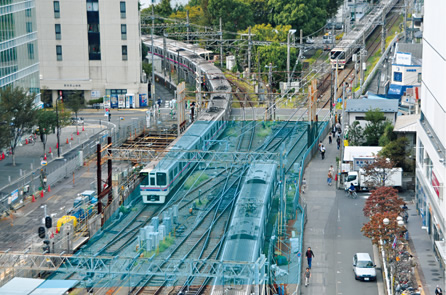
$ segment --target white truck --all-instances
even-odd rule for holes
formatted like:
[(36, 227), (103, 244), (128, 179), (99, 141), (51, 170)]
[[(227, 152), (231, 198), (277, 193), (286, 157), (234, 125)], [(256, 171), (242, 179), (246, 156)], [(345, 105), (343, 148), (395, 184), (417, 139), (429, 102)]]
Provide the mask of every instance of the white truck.
[(399, 191), (402, 186), (402, 168), (393, 168), (388, 172), (384, 174), (379, 173), (384, 171), (381, 169), (376, 172), (377, 177), (366, 176), (364, 168), (357, 171), (349, 171), (347, 177), (344, 183), (344, 188), (347, 189), (353, 184), (358, 191), (368, 191), (376, 186), (378, 182), (382, 183), (382, 177), (385, 176), (385, 186), (397, 188)]

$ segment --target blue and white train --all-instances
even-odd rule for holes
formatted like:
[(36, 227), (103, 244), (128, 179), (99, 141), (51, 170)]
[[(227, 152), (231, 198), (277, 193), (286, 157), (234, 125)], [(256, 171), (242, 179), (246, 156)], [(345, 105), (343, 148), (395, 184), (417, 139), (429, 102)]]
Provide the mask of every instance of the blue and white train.
[[(145, 177), (140, 186), (141, 195), (144, 203), (164, 203), (169, 194), (181, 181), (186, 174), (194, 167), (195, 161), (193, 154), (186, 151), (209, 149), (209, 140), (215, 140), (222, 134), (225, 129), (230, 111), (231, 101), (231, 86), (221, 71), (205, 58), (197, 54), (200, 48), (193, 48), (188, 44), (174, 40), (166, 39), (166, 46), (167, 52), (163, 52), (163, 38), (154, 37), (154, 54), (164, 59), (176, 67), (180, 66), (187, 77), (195, 77), (197, 69), (205, 76), (205, 86), (210, 95), (210, 101), (205, 110), (201, 112), (195, 122), (188, 128), (183, 136), (172, 143), (168, 154), (165, 158), (147, 165), (140, 173)], [(142, 39), (151, 51), (151, 40), (149, 36)]]
[[(259, 162), (253, 162), (246, 176), (238, 198), (236, 202), (229, 229), (226, 238), (221, 258), (222, 262), (256, 262), (262, 253), (263, 245), (265, 238), (265, 231), (277, 181), (277, 162), (273, 161)], [(212, 290), (211, 295), (237, 294), (238, 295), (249, 295), (253, 293), (253, 289), (252, 282), (243, 279), (237, 280), (228, 280), (222, 277), (215, 280)]]

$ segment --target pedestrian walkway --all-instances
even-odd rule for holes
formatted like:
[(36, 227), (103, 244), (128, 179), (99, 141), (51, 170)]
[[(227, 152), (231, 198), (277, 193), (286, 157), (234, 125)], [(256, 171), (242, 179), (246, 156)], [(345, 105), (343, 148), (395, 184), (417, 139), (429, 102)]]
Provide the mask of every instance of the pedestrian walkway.
[[(408, 202), (409, 214), (409, 219), (406, 226), (409, 231), (409, 238), (410, 247), (415, 257), (418, 264), (418, 271), (422, 284), (424, 294), (433, 294), (437, 285), (439, 285), (445, 291), (445, 280), (444, 271), (441, 267), (439, 262), (433, 250), (431, 238), (423, 227), (421, 218), (417, 213), (417, 211), (414, 202)], [(413, 199), (413, 192), (412, 195), (412, 199)]]

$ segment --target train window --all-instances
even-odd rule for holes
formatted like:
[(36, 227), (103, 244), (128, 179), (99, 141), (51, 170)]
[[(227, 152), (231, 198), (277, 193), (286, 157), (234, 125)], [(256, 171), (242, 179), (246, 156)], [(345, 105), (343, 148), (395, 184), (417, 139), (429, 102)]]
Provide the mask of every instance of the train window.
[(173, 173), (172, 169), (169, 173), (169, 180), (172, 181), (173, 179)]
[(174, 176), (176, 176), (178, 171), (177, 168), (178, 167), (175, 167), (174, 172)]
[(158, 186), (165, 186), (167, 182), (166, 175), (166, 173), (163, 173), (159, 172), (157, 173), (156, 174), (156, 182)]
[(155, 185), (155, 177), (150, 177), (150, 185)]
[(245, 183), (250, 184), (256, 184), (254, 183), (261, 184), (266, 184), (266, 182), (262, 179), (251, 179), (249, 180)]
[(147, 185), (148, 185), (148, 177), (146, 177), (142, 180), (141, 185), (144, 185), (142, 186)]

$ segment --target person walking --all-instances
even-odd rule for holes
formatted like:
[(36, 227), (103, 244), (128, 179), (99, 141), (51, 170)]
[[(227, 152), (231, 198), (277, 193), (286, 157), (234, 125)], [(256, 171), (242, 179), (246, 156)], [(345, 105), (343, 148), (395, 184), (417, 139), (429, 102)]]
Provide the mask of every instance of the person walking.
[(341, 143), (340, 137), (337, 137), (336, 142), (337, 140), (337, 148), (339, 151), (340, 147), (340, 143)]
[(321, 145), (321, 153), (322, 161), (325, 157), (325, 152), (326, 150), (324, 145)]
[(305, 178), (303, 178), (302, 183), (302, 192), (304, 195), (306, 187), (307, 183)]
[(435, 290), (435, 294), (438, 295), (443, 295), (442, 290), (438, 284)]
[(314, 256), (314, 254), (312, 250), (311, 251), (311, 247), (308, 247), (307, 251), (306, 251), (305, 255), (307, 259), (308, 264), (308, 268), (311, 269), (312, 263), (312, 259)]
[(328, 138), (329, 140), (329, 144), (332, 144), (332, 137), (330, 133)]
[(328, 171), (327, 182), (327, 183), (330, 187), (332, 185), (333, 177), (333, 166), (331, 165)]
[(309, 268), (306, 268), (306, 270), (304, 274), (305, 280), (305, 286), (306, 288), (309, 284), (309, 281), (311, 277), (311, 273)]

